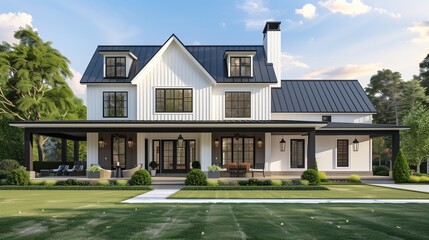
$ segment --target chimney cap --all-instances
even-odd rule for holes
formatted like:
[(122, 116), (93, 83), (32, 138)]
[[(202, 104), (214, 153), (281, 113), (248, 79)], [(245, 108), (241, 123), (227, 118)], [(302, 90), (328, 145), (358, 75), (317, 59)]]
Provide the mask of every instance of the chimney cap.
[(266, 33), (268, 31), (280, 31), (281, 29), (280, 30), (281, 21), (267, 21), (264, 28), (263, 33)]

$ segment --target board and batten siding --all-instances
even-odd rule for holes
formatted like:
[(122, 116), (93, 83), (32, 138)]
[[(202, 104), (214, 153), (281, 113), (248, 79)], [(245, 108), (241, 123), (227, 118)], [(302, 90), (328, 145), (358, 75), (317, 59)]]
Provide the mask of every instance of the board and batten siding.
[[(87, 119), (90, 120), (137, 120), (137, 116), (136, 112), (137, 108), (137, 98), (136, 87), (130, 84), (113, 84), (111, 85), (87, 85)], [(128, 92), (128, 117), (124, 118), (103, 118), (103, 92)]]
[(212, 92), (213, 109), (212, 116), (212, 120), (227, 120), (231, 118), (225, 118), (225, 92), (251, 92), (251, 118), (239, 118), (246, 120), (271, 120), (271, 92), (270, 88), (268, 84), (249, 84), (244, 83), (240, 84), (220, 84), (213, 87)]
[(322, 116), (332, 116), (332, 122), (355, 123), (368, 123), (368, 124), (372, 123), (372, 114), (350, 114), (328, 113), (272, 113), (272, 119), (275, 120), (293, 120), (316, 121), (322, 121)]
[[(209, 79), (195, 65), (174, 42), (173, 42), (159, 59), (154, 59), (155, 63), (145, 75), (135, 81), (138, 93), (137, 116), (138, 120), (210, 120), (211, 104), (211, 84)], [(189, 113), (176, 113), (172, 112), (164, 113), (155, 112), (155, 90), (158, 88), (189, 88), (193, 89), (193, 112)]]

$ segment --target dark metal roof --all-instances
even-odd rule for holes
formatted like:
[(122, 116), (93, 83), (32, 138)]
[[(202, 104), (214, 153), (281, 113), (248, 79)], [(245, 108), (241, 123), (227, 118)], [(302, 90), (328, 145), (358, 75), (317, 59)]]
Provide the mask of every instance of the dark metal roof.
[[(252, 46), (231, 46), (223, 45), (219, 46), (213, 45), (196, 45), (194, 46), (184, 46), (189, 52), (205, 69), (218, 83), (276, 83), (277, 81), (272, 64), (268, 64), (265, 55), (264, 47), (262, 45)], [(80, 83), (130, 83), (139, 71), (140, 72), (152, 58), (163, 46), (98, 46), (88, 66), (81, 79)], [(103, 78), (103, 56), (99, 51), (128, 51), (137, 57), (137, 61), (133, 62), (128, 78)], [(224, 55), (226, 51), (256, 51), (253, 61), (253, 78), (245, 77), (234, 78), (227, 77), (227, 69), (226, 62)]]
[(354, 129), (384, 129), (401, 130), (405, 130), (410, 128), (409, 126), (405, 125), (382, 124), (375, 124), (355, 123), (347, 123), (331, 122), (321, 129), (325, 130)]
[(281, 88), (272, 88), (272, 113), (376, 113), (376, 109), (370, 101), (363, 89), (357, 80), (281, 80)]

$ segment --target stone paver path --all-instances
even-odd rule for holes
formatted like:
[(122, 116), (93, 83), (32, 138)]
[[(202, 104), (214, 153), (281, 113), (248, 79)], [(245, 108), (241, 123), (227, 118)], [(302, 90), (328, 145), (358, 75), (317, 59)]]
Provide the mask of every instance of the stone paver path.
[(398, 189), (415, 191), (429, 193), (429, 184), (369, 184), (371, 185), (385, 187)]

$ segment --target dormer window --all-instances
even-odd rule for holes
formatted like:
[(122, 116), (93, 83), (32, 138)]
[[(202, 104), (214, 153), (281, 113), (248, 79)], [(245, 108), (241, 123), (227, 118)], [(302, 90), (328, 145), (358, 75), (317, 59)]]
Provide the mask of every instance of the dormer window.
[(106, 57), (106, 78), (125, 78), (126, 76), (126, 58), (124, 57)]
[(253, 77), (253, 57), (255, 56), (256, 52), (257, 51), (226, 51), (225, 53), (225, 57), (227, 64), (228, 73), (228, 77), (245, 77), (249, 78)]

